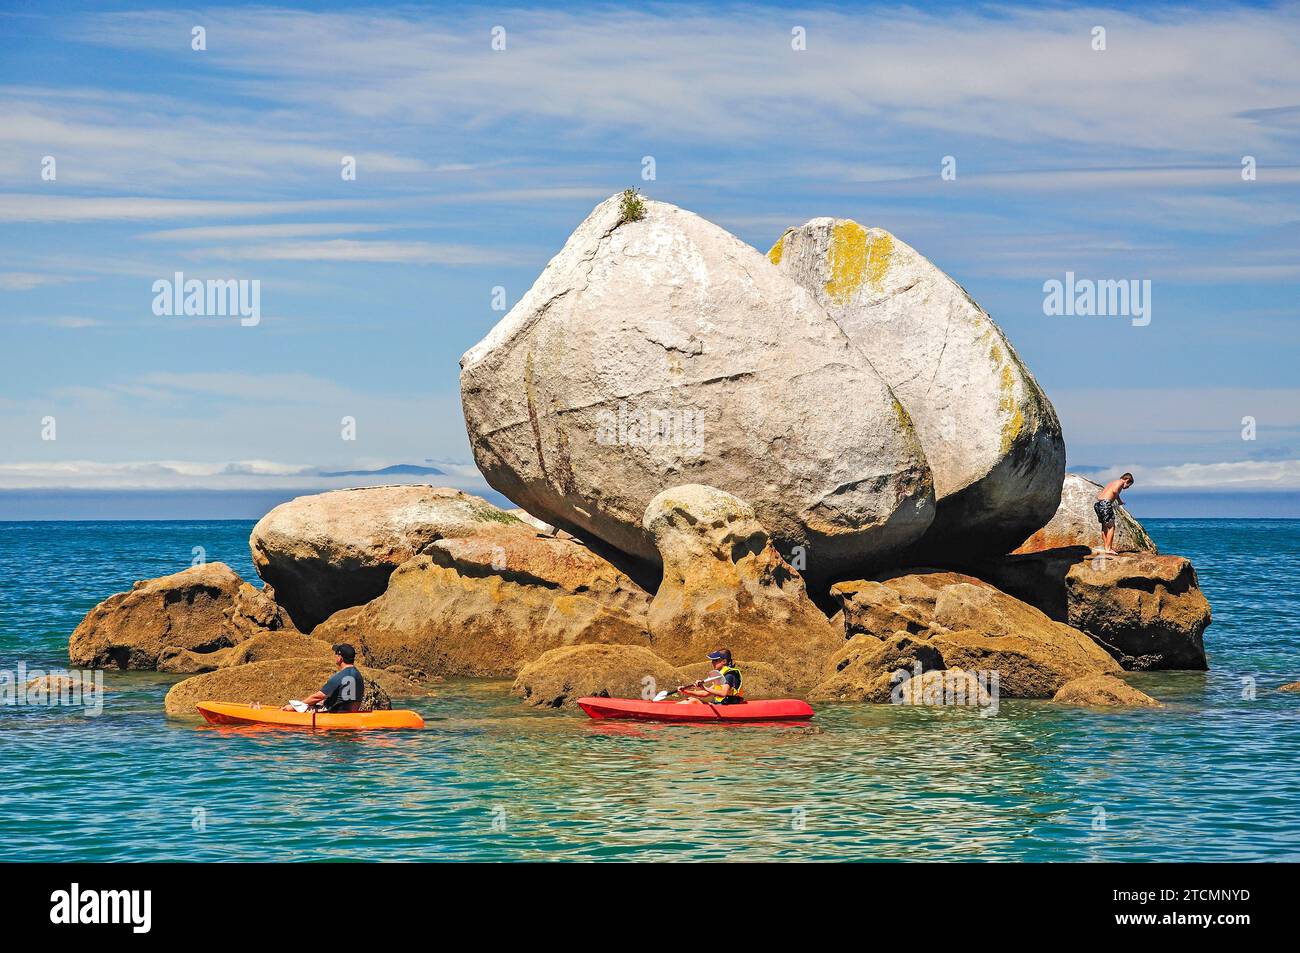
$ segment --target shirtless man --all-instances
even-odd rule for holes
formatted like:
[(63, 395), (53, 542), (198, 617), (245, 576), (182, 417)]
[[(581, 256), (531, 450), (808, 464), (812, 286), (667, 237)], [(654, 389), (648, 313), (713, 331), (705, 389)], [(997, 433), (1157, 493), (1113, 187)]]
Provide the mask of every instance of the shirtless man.
[(1115, 505), (1125, 505), (1120, 495), (1122, 491), (1127, 489), (1133, 485), (1134, 479), (1131, 473), (1126, 472), (1119, 478), (1110, 482), (1100, 491), (1094, 504), (1094, 510), (1102, 527), (1103, 537), (1103, 546), (1100, 553), (1111, 555), (1119, 555), (1113, 547), (1115, 528)]

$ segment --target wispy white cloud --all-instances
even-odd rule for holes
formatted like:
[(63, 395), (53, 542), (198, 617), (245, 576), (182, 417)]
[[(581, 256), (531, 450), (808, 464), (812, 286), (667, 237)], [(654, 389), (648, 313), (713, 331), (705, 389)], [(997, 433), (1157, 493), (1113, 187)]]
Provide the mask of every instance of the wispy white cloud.
[[(502, 10), (490, 21), (468, 9), (429, 16), (406, 11), (312, 15), (286, 10), (209, 10), (204, 17), (213, 38), (204, 66), (225, 71), (245, 92), (354, 117), (491, 126), (565, 123), (569, 128), (632, 127), (716, 140), (778, 129), (834, 137), (845, 122), (889, 123), (1015, 142), (1125, 143), (1148, 149), (1232, 150), (1273, 140), (1280, 127), (1259, 117), (1295, 104), (1289, 93), (1300, 79), (1300, 16), (1294, 8), (1187, 7), (1143, 14), (1088, 8), (1013, 9), (928, 12), (882, 6), (857, 11), (803, 10), (797, 15), (771, 7), (712, 9), (677, 4), (661, 10)], [(191, 25), (193, 15), (143, 12), (104, 14), (91, 33), (100, 42), (193, 63), (195, 55), (175, 42)], [(497, 21), (507, 29), (507, 51), (492, 53), (488, 29)], [(1090, 45), (1093, 24), (1107, 27), (1108, 50), (1097, 53)], [(807, 50), (791, 50), (790, 31), (796, 22), (807, 30)]]
[(334, 222), (330, 223), (303, 223), (245, 224), (189, 227), (154, 231), (143, 233), (137, 237), (147, 240), (175, 242), (238, 241), (258, 241), (262, 240), (380, 232), (409, 227), (396, 224)]
[(368, 207), (376, 203), (370, 200), (232, 201), (196, 199), (181, 199), (127, 196), (89, 197), (52, 194), (0, 193), (0, 221), (62, 223), (97, 221), (142, 221), (193, 218), (259, 217), (271, 215), (331, 212)]
[(1134, 474), (1136, 486), (1153, 489), (1226, 491), (1237, 490), (1300, 490), (1300, 458), (1274, 461), (1237, 461), (1210, 463), (1190, 463), (1154, 467), (1138, 465), (1112, 467), (1094, 476), (1093, 479), (1114, 479), (1127, 469)]
[(0, 290), (11, 291), (25, 291), (53, 284), (61, 284), (77, 279), (73, 276), (60, 274), (8, 271), (0, 273)]
[(21, 325), (38, 326), (67, 329), (77, 329), (108, 326), (109, 322), (96, 318), (77, 315), (53, 315), (49, 316), (29, 315), (13, 319), (12, 323)]
[(49, 489), (142, 490), (326, 490), (365, 485), (430, 483), (481, 493), (489, 488), (474, 466), (461, 463), (435, 463), (441, 474), (385, 474), (341, 476), (322, 475), (339, 470), (378, 469), (394, 461), (368, 459), (333, 466), (264, 460), (204, 461), (186, 460), (164, 460), (113, 462), (90, 460), (0, 463), (0, 490)]
[(222, 260), (259, 261), (372, 262), (449, 265), (519, 264), (533, 262), (537, 256), (514, 252), (503, 248), (423, 242), (369, 241), (344, 239), (322, 240), (205, 248), (197, 250), (194, 254)]

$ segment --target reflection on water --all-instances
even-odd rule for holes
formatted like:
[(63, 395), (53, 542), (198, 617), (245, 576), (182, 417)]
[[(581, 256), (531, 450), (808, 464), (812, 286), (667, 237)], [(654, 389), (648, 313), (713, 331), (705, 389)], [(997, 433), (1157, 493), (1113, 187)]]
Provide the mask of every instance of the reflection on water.
[[(966, 709), (823, 706), (812, 723), (765, 725), (592, 722), (579, 714), (532, 711), (508, 696), (506, 684), (449, 680), (438, 696), (415, 703), (428, 723), (423, 731), (359, 733), (230, 728), (162, 718), (161, 697), (173, 679), (150, 673), (112, 673), (102, 718), (85, 718), (79, 710), (0, 709), (0, 859), (709, 859), (1132, 860), (1299, 859), (1300, 700), (1271, 689), (1300, 675), (1295, 598), (1283, 568), (1295, 562), (1300, 523), (1260, 532), (1247, 523), (1205, 528), (1190, 521), (1152, 522), (1163, 547), (1194, 555), (1217, 618), (1207, 637), (1214, 669), (1208, 673), (1151, 673), (1137, 684), (1169, 705), (1164, 711), (1100, 712), (1005, 700), (994, 718)], [(248, 526), (227, 524), (137, 524), (133, 534), (117, 526), (96, 544), (94, 528), (16, 537), (0, 526), (0, 570), (16, 581), (1, 601), (0, 665), (57, 663), (68, 631), (97, 596), (164, 569), (155, 554), (200, 545), (238, 557)], [(66, 567), (44, 588), (29, 578), (42, 558)], [(1252, 566), (1253, 589), (1239, 592), (1239, 559)], [(66, 571), (67, 550), (84, 553), (81, 572)], [(1272, 561), (1253, 551), (1270, 545)]]

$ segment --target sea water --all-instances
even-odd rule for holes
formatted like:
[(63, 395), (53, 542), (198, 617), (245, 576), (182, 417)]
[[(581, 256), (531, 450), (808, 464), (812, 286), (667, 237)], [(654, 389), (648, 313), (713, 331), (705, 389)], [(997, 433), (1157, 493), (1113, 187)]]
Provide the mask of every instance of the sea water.
[[(1004, 701), (992, 718), (975, 709), (823, 704), (812, 723), (783, 726), (668, 726), (592, 722), (579, 713), (532, 710), (509, 695), (506, 681), (449, 680), (416, 704), (428, 725), (420, 732), (326, 733), (232, 729), (164, 718), (161, 701), (175, 675), (108, 672), (103, 712), (93, 717), (80, 708), (0, 707), (0, 860), (225, 860), (862, 859), (1079, 861), (1300, 859), (1300, 695), (1275, 691), (1279, 684), (1300, 679), (1300, 520), (1145, 520), (1161, 549), (1193, 558), (1215, 617), (1205, 636), (1211, 671), (1141, 674), (1132, 682), (1167, 704), (1163, 710), (1089, 711), (1034, 701)], [(90, 607), (138, 579), (179, 571), (198, 558), (223, 561), (253, 580), (247, 544), (251, 521), (0, 523), (0, 668), (65, 666), (67, 636)]]

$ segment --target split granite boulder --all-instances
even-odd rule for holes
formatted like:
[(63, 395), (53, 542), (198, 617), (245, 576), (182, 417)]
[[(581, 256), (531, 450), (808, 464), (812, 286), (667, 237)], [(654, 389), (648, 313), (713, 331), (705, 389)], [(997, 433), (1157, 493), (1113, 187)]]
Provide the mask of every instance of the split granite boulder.
[(656, 566), (660, 556), (641, 518), (655, 494), (684, 482), (714, 485), (748, 501), (783, 553), (806, 546), (809, 572), (825, 577), (884, 557), (920, 537), (934, 516), (932, 478), (908, 414), (867, 360), (809, 294), (736, 237), (686, 210), (647, 199), (643, 218), (626, 221), (618, 195), (597, 206), (512, 311), (460, 361), (462, 402), (474, 458), (489, 484), (540, 519), (581, 536), (591, 534), (632, 557)]
[(286, 609), (300, 630), (307, 633), (337, 610), (364, 603), (383, 593), (392, 570), (442, 538), (470, 536), (503, 525), (519, 524), (518, 520), (484, 500), (458, 490), (419, 485), (347, 489), (299, 497), (274, 508), (255, 525), (249, 540), (256, 572), (274, 588), (276, 601)]
[(651, 648), (662, 657), (682, 666), (700, 661), (710, 651), (725, 646), (747, 664), (766, 663), (785, 675), (792, 686), (807, 688), (821, 680), (827, 659), (843, 643), (843, 635), (809, 598), (802, 577), (780, 556), (753, 509), (745, 502), (715, 487), (694, 484), (674, 487), (657, 494), (645, 510), (644, 525), (660, 551), (664, 576), (647, 612)]
[(158, 667), (159, 659), (185, 652), (204, 654), (231, 648), (256, 635), (267, 632), (294, 631), (288, 615), (260, 591), (245, 582), (224, 563), (212, 562), (188, 568), (175, 574), (136, 582), (130, 591), (113, 595), (92, 609), (69, 637), (69, 662), (76, 667), (152, 670)]
[(999, 327), (960, 285), (911, 247), (881, 228), (865, 228), (852, 220), (823, 217), (787, 230), (768, 254), (772, 262), (815, 297), (892, 388), (914, 425), (932, 472), (937, 503), (935, 519), (914, 554), (924, 557), (1007, 552), (1046, 523), (1058, 507), (1066, 450), (1059, 421), (1050, 402)]
[(649, 644), (645, 618), (650, 596), (619, 570), (573, 538), (547, 537), (519, 524), (474, 537), (439, 540), (395, 570), (382, 594), (364, 605), (341, 610), (312, 632), (325, 642), (352, 642), (369, 663), (385, 667), (399, 663), (431, 675), (513, 677), (523, 665), (555, 647), (586, 643)]

